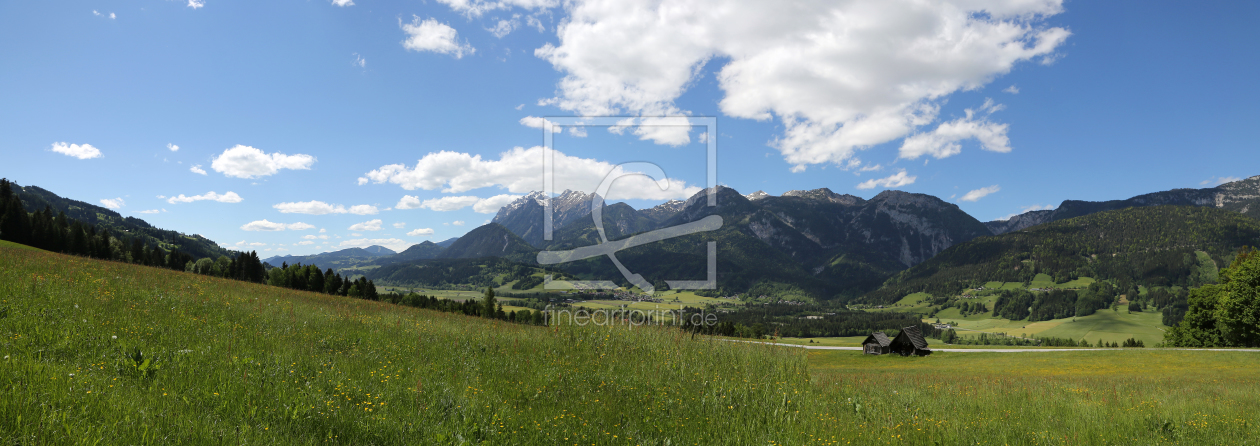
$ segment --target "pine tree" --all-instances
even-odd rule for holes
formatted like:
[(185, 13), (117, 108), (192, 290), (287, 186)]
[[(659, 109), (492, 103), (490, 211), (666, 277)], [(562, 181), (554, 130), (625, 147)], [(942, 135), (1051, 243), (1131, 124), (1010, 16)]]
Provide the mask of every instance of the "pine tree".
[(483, 301), (483, 305), (481, 310), (483, 317), (490, 318), (494, 318), (496, 315), (496, 304), (497, 304), (493, 288), (487, 286)]

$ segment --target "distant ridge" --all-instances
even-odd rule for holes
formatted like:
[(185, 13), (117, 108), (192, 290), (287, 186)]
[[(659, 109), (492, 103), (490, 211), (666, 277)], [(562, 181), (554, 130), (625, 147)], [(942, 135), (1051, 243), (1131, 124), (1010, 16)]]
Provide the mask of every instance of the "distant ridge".
[(1096, 202), (1073, 200), (1065, 200), (1056, 209), (1031, 211), (1014, 216), (1009, 219), (986, 222), (985, 226), (995, 235), (1007, 233), (1050, 222), (1106, 211), (1134, 207), (1169, 205), (1212, 207), (1233, 211), (1260, 220), (1260, 176), (1254, 176), (1243, 180), (1226, 183), (1216, 187), (1200, 189), (1177, 189), (1140, 195), (1128, 199)]

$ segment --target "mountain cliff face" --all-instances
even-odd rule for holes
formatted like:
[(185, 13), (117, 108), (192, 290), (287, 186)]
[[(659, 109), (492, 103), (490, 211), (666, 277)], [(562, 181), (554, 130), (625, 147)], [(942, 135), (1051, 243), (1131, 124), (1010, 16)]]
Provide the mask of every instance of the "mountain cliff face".
[(440, 253), (436, 258), (445, 259), (456, 259), (490, 257), (503, 257), (534, 252), (533, 248), (521, 238), (504, 227), (495, 223), (489, 223), (473, 230), (461, 237)]
[[(500, 225), (519, 236), (531, 245), (536, 247), (544, 244), (544, 226), (545, 206), (548, 199), (543, 192), (533, 192), (510, 203), (499, 210), (492, 222)], [(596, 194), (587, 194), (575, 191), (566, 190), (558, 196), (551, 199), (552, 209), (553, 233), (580, 218), (589, 216), (592, 200), (602, 204), (602, 199)]]
[(1247, 179), (1223, 184), (1217, 187), (1201, 189), (1177, 189), (1140, 195), (1124, 200), (1113, 200), (1101, 202), (1066, 200), (1057, 209), (1051, 210), (1032, 211), (1004, 220), (986, 222), (985, 226), (995, 235), (1016, 231), (1040, 224), (1106, 211), (1134, 207), (1169, 205), (1212, 207), (1238, 212), (1253, 218), (1260, 219), (1260, 176), (1254, 176)]

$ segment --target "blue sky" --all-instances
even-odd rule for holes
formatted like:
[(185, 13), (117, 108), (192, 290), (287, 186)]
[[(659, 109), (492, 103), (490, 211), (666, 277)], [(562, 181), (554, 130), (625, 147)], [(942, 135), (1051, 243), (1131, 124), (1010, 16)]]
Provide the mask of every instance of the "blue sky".
[[(303, 254), (374, 243), (395, 247), (458, 236), (492, 218), (498, 206), (541, 185), (542, 116), (717, 116), (720, 182), (744, 193), (826, 188), (868, 198), (888, 188), (935, 195), (986, 221), (1069, 199), (1104, 200), (1175, 188), (1197, 188), (1260, 174), (1258, 83), (1260, 6), (1252, 2), (957, 2), (914, 7), (894, 1), (800, 2), (778, 7), (756, 1), (556, 1), (552, 0), (329, 1), (129, 1), (0, 2), (0, 176), (145, 219), (156, 226), (204, 235), (226, 246), (272, 254)], [(627, 127), (617, 134), (595, 127), (557, 137), (564, 187), (587, 188), (617, 163), (656, 161), (673, 181), (665, 193), (646, 181), (624, 180), (614, 190), (639, 208), (690, 193), (705, 183), (702, 132), (676, 127)]]

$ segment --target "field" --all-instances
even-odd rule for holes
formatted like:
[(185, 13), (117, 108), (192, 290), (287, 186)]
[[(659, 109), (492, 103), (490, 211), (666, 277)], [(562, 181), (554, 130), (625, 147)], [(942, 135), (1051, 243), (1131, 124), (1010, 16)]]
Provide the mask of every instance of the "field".
[(669, 327), (532, 327), (122, 264), (0, 246), (0, 439), (4, 444), (222, 444), (226, 443), (333, 444), (734, 444), (1256, 444), (1260, 353), (1158, 351), (1010, 354), (939, 353), (926, 358), (872, 357), (853, 352), (819, 351), (693, 338)]

